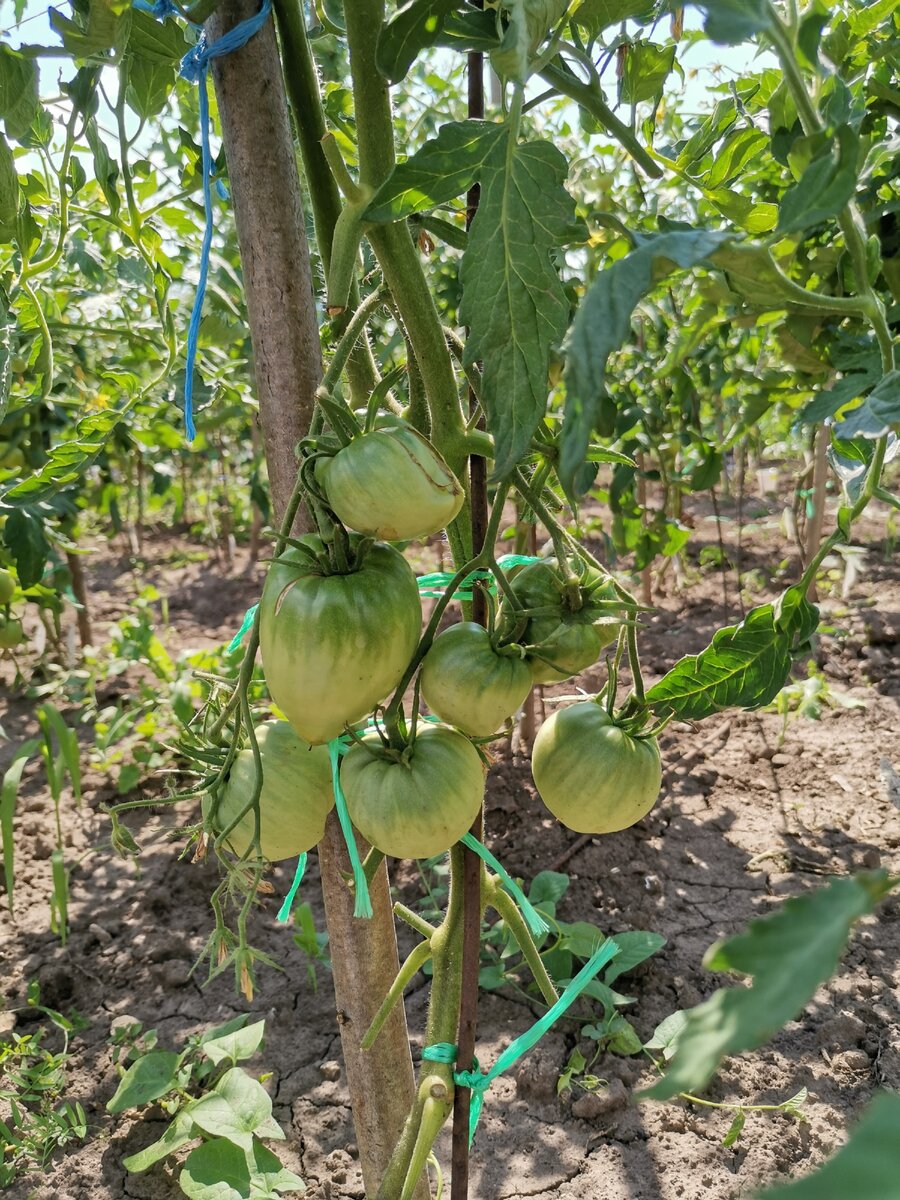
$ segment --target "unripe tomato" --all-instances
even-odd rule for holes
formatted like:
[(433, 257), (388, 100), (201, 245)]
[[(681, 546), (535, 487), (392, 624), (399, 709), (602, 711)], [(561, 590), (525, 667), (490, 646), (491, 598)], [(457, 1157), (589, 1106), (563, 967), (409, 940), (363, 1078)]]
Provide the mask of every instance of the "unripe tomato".
[(532, 683), (531, 669), (514, 646), (509, 654), (497, 652), (486, 630), (473, 622), (463, 622), (453, 626), (437, 637), (424, 659), (421, 678), (421, 693), (432, 712), (442, 720), (472, 736), (485, 737), (497, 731), (506, 719), (515, 713), (531, 689)]
[(362, 434), (331, 458), (321, 460), (315, 473), (334, 512), (346, 526), (361, 533), (389, 540), (408, 540), (426, 537), (446, 527), (458, 515), (464, 500), (463, 488), (439, 453), (423, 435), (396, 418), (389, 427)]
[(406, 762), (380, 756), (381, 740), (375, 732), (364, 737), (365, 746), (353, 745), (340, 766), (342, 787), (352, 822), (369, 843), (388, 855), (400, 858), (425, 858), (445, 852), (469, 830), (480, 809), (484, 793), (485, 770), (475, 747), (461, 734), (444, 726), (420, 724), (414, 744), (408, 749)]
[(0, 650), (5, 649), (12, 649), (19, 646), (24, 640), (24, 633), (22, 623), (19, 619), (8, 619), (4, 621), (0, 616)]
[(0, 567), (0, 604), (6, 605), (10, 602), (15, 591), (16, 587), (15, 579), (10, 572)]
[[(618, 608), (614, 584), (594, 568), (572, 561), (567, 565), (578, 581), (573, 597), (556, 558), (547, 558), (526, 565), (511, 578), (510, 583), (513, 592), (524, 610), (536, 610), (517, 640), (536, 649), (530, 657), (535, 683), (561, 682), (596, 662), (603, 648), (617, 638), (618, 626), (608, 621)], [(516, 624), (516, 615), (507, 602), (501, 606), (500, 628), (507, 631)]]
[[(323, 836), (326, 819), (334, 804), (329, 752), (325, 747), (311, 747), (299, 739), (287, 721), (269, 721), (258, 727), (256, 733), (263, 769), (263, 778), (260, 799), (260, 841), (262, 856), (273, 862), (293, 857), (312, 848)], [(252, 748), (239, 751), (223, 787), (215, 816), (215, 827), (223, 831), (245, 806), (252, 796), (256, 782), (256, 767)], [(228, 835), (228, 846), (240, 857), (252, 846), (255, 824), (254, 812), (251, 808)], [(212, 796), (206, 795), (201, 802), (204, 818), (212, 811)]]
[[(324, 743), (341, 734), (345, 726), (363, 717), (399, 683), (416, 647), (421, 629), (421, 606), (416, 578), (403, 556), (389, 545), (372, 545), (360, 568), (346, 575), (326, 575), (297, 548), (288, 548), (270, 567), (262, 595), (259, 632), (263, 666), (271, 695), (301, 738), (312, 744)], [(299, 541), (320, 553), (325, 549), (320, 538), (308, 534)]]
[(542, 726), (535, 740), (532, 757), (532, 773), (539, 792), (548, 809), (565, 825), (576, 832), (599, 834), (625, 829), (643, 818), (657, 802), (661, 785), (661, 762), (656, 738), (630, 736), (613, 721), (605, 710), (592, 700), (557, 711)]

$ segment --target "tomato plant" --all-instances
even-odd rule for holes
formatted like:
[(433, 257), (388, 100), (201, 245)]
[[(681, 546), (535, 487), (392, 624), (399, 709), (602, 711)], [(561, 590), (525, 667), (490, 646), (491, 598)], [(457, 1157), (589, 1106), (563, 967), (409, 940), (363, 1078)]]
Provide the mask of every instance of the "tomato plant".
[[(900, 417), (896, 344), (898, 278), (895, 56), (900, 18), (889, 4), (711, 0), (663, 15), (654, 3), (502, 0), (487, 7), (450, 0), (345, 0), (341, 15), (293, 0), (154, 5), (78, 0), (71, 18), (54, 14), (45, 45), (0, 45), (0, 241), (4, 285), (0, 297), (0, 521), (22, 602), (49, 612), (59, 642), (65, 604), (87, 614), (77, 552), (92, 505), (139, 550), (148, 512), (190, 520), (193, 471), (204, 480), (202, 512), (226, 558), (236, 528), (272, 521), (274, 550), (238, 676), (208, 673), (209, 701), (181, 738), (196, 784), (171, 800), (208, 796), (191, 836), (208, 833), (223, 869), (207, 951), (213, 974), (231, 965), (246, 996), (263, 955), (249, 943), (248, 921), (271, 861), (319, 844), (341, 1028), (367, 1195), (420, 1200), (434, 1143), (455, 1104), (454, 1197), (467, 1189), (467, 1139), (490, 1081), (528, 1047), (518, 1039), (488, 1072), (472, 1068), (480, 920), (486, 904), (497, 910), (556, 1018), (624, 951), (626, 933), (595, 948), (560, 994), (536, 946), (547, 923), (481, 842), (485, 750), (538, 686), (597, 671), (599, 692), (549, 716), (533, 742), (533, 777), (551, 812), (575, 831), (610, 833), (642, 819), (660, 792), (658, 733), (667, 723), (770, 704), (818, 629), (814, 584), (828, 553), (847, 544), (870, 502), (900, 507), (890, 485)], [(683, 497), (708, 492), (742, 485), (776, 437), (812, 455), (796, 489), (813, 503), (801, 562), (777, 600), (759, 604), (645, 686), (638, 645), (656, 558), (677, 563), (691, 537)], [(386, 858), (427, 856), (449, 851), (449, 897), (437, 924), (411, 922), (422, 940), (399, 965)], [(695, 115), (673, 87), (685, 44), (745, 45), (747, 66), (713, 89), (714, 105)], [(426, 621), (413, 569), (396, 543), (444, 531), (452, 564)], [(399, 1002), (405, 984), (427, 960), (433, 975), (426, 1044), (416, 1082)], [(546, 552), (504, 566), (497, 546), (527, 526), (547, 534)], [(885, 889), (871, 881), (838, 893), (847, 926)], [(36, 60), (63, 57), (62, 102), (41, 95)], [(447, 84), (447, 121), (415, 98), (428, 73)], [(833, 528), (822, 529), (828, 463), (841, 498)], [(18, 609), (0, 624), (0, 647), (24, 640)], [(464, 621), (441, 631), (451, 604), (460, 601)], [(181, 444), (181, 417), (195, 445), (194, 467)], [(725, 1047), (747, 1045), (753, 1014)], [(621, 557), (644, 579), (635, 599)], [(189, 321), (184, 286), (200, 277)], [(4, 573), (0, 603), (20, 602)], [(716, 960), (744, 969), (741, 948)], [(588, 506), (602, 545), (585, 536)], [(484, 65), (498, 86), (486, 104)], [(451, 83), (466, 70), (467, 102)]]

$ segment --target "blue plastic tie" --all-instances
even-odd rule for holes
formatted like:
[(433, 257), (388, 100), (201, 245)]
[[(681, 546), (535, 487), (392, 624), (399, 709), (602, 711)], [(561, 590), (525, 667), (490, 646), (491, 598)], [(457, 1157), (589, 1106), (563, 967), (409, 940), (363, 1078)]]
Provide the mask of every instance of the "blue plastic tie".
[(148, 0), (133, 0), (133, 7), (141, 11), (149, 14), (161, 21), (165, 20), (169, 17), (179, 15), (179, 11), (172, 0), (157, 0), (153, 3), (149, 3)]
[(280, 908), (276, 920), (281, 923), (287, 923), (291, 915), (295, 899), (303, 879), (307, 863), (308, 856), (305, 851), (299, 856), (292, 884)]
[[(183, 58), (180, 71), (182, 77), (199, 85), (199, 104), (202, 160), (201, 164), (205, 219), (205, 228), (201, 251), (198, 284), (189, 325), (186, 351), (184, 407), (186, 432), (189, 441), (193, 441), (196, 431), (193, 415), (193, 380), (198, 348), (199, 332), (208, 277), (213, 230), (212, 193), (211, 183), (213, 174), (209, 127), (210, 123), (207, 81), (208, 67), (211, 60), (228, 54), (243, 47), (265, 24), (271, 12), (272, 0), (263, 0), (259, 12), (235, 26), (214, 43), (209, 43), (205, 32), (201, 32), (196, 44)], [(156, 0), (161, 4), (168, 4), (171, 0)], [(217, 189), (221, 195), (220, 181), (216, 182)]]

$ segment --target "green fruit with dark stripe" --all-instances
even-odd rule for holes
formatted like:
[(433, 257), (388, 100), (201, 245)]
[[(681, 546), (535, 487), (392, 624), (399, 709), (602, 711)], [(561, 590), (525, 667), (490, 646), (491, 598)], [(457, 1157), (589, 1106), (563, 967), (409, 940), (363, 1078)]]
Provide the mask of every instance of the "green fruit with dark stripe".
[(344, 726), (365, 716), (399, 683), (417, 645), (421, 629), (421, 606), (415, 576), (403, 556), (389, 545), (371, 545), (359, 568), (346, 574), (326, 574), (314, 556), (324, 556), (325, 545), (316, 535), (307, 535), (298, 540), (310, 553), (291, 546), (269, 568), (261, 602), (259, 631), (263, 667), (272, 697), (301, 738), (314, 745), (326, 742), (343, 733)]
[(464, 501), (463, 488), (440, 454), (424, 436), (395, 417), (387, 428), (375, 429), (357, 437), (330, 459), (321, 459), (315, 473), (334, 512), (346, 526), (361, 533), (389, 540), (410, 540), (426, 537), (443, 529), (458, 515)]
[(661, 762), (656, 738), (630, 735), (615, 722), (604, 709), (594, 702), (588, 700), (557, 711), (541, 727), (535, 740), (532, 756), (532, 770), (535, 783), (546, 806), (564, 825), (579, 833), (603, 834), (622, 830), (642, 819), (657, 802), (661, 785)]
[(481, 808), (485, 786), (485, 769), (478, 753), (467, 737), (445, 726), (419, 723), (415, 743), (405, 751), (400, 760), (381, 755), (382, 743), (376, 732), (364, 736), (365, 746), (353, 745), (341, 764), (341, 784), (353, 824), (369, 843), (387, 855), (402, 858), (427, 858), (441, 853), (457, 842), (470, 828)]
[(463, 622), (451, 627), (437, 637), (424, 659), (421, 678), (421, 693), (431, 711), (442, 720), (472, 736), (486, 737), (494, 733), (517, 711), (532, 687), (532, 671), (516, 645), (506, 653), (496, 651), (487, 631), (475, 623)]
[[(260, 843), (263, 856), (273, 862), (284, 860), (309, 850), (320, 841), (324, 833), (326, 819), (334, 804), (329, 751), (323, 746), (312, 747), (301, 740), (287, 722), (270, 720), (255, 729), (263, 770), (262, 790), (259, 797), (260, 817)], [(237, 755), (222, 790), (214, 821), (216, 830), (225, 830), (251, 800), (256, 784), (257, 769), (252, 749), (246, 748)], [(252, 845), (256, 818), (252, 809), (245, 813), (228, 836), (228, 847), (241, 857)], [(201, 803), (204, 817), (212, 810), (212, 796), (206, 795)]]

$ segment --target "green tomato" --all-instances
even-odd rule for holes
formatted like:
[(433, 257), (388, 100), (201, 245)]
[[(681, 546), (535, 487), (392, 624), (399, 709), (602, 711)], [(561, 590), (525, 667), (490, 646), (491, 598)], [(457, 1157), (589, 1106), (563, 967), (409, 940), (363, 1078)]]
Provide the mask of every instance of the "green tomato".
[(0, 604), (4, 605), (9, 604), (16, 589), (16, 584), (15, 579), (11, 573), (4, 569), (0, 568)]
[[(363, 717), (399, 683), (417, 645), (421, 629), (421, 606), (415, 576), (403, 556), (391, 546), (376, 544), (370, 548), (359, 569), (345, 575), (327, 575), (298, 548), (289, 548), (270, 566), (262, 596), (259, 631), (263, 666), (271, 695), (301, 738), (314, 745), (326, 742), (343, 733), (344, 726)], [(308, 534), (299, 540), (317, 554), (325, 549), (320, 538)]]
[(468, 831), (482, 806), (486, 772), (476, 748), (463, 735), (444, 726), (419, 723), (415, 742), (400, 761), (382, 755), (382, 743), (376, 732), (364, 736), (364, 745), (353, 745), (341, 765), (341, 782), (351, 820), (365, 839), (385, 854), (400, 858), (425, 858), (445, 852)]
[[(520, 605), (533, 613), (518, 640), (534, 649), (529, 656), (535, 684), (562, 681), (594, 664), (605, 646), (616, 640), (619, 625), (609, 618), (620, 609), (613, 582), (596, 569), (572, 560), (568, 567), (580, 580), (577, 592), (579, 607), (567, 587), (556, 558), (547, 558), (526, 565), (510, 579), (511, 587)], [(500, 630), (507, 633), (516, 625), (517, 618), (507, 601), (501, 606)]]
[(472, 736), (485, 737), (496, 732), (518, 709), (532, 687), (532, 670), (514, 646), (512, 654), (504, 654), (495, 649), (486, 630), (474, 623), (464, 621), (449, 628), (437, 638), (424, 658), (421, 679), (421, 693), (432, 712), (442, 720)]
[(395, 418), (388, 428), (373, 430), (358, 437), (331, 458), (321, 460), (315, 473), (334, 512), (345, 525), (361, 533), (389, 540), (410, 540), (426, 537), (446, 527), (458, 514), (464, 501), (464, 490), (437, 450), (417, 431)]
[[(269, 721), (258, 727), (256, 733), (263, 769), (262, 789), (259, 800), (261, 853), (267, 859), (276, 862), (293, 857), (312, 848), (323, 836), (326, 819), (334, 804), (329, 752), (324, 746), (312, 747), (302, 741), (286, 721)], [(222, 789), (214, 820), (216, 830), (224, 830), (239, 814), (253, 795), (256, 783), (256, 767), (252, 749), (246, 748), (238, 753)], [(252, 846), (256, 819), (251, 808), (239, 821), (228, 837), (228, 846), (240, 857)], [(208, 817), (212, 810), (212, 797), (207, 794), (202, 801), (203, 816)]]
[(4, 620), (0, 616), (0, 650), (17, 648), (24, 640), (24, 633), (22, 622), (17, 619), (10, 619)]
[(557, 711), (541, 727), (535, 740), (532, 756), (532, 770), (535, 783), (546, 806), (564, 825), (579, 833), (603, 834), (622, 830), (641, 820), (657, 802), (661, 785), (661, 764), (657, 740), (651, 737), (633, 737), (617, 725), (602, 707), (591, 700)]

